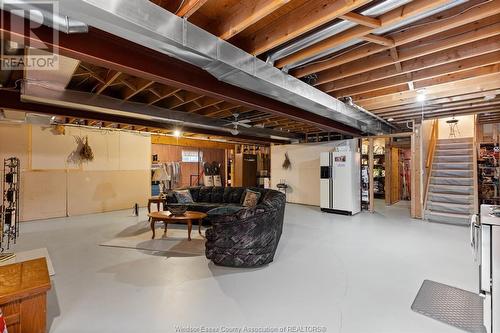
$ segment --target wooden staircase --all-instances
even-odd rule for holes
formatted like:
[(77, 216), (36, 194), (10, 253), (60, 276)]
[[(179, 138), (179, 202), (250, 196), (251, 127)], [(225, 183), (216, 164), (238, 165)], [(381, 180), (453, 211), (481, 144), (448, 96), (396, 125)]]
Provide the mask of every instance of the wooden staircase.
[(468, 225), (471, 217), (475, 210), (475, 201), (474, 197), (475, 187), (475, 177), (474, 138), (462, 138), (458, 139), (445, 139), (437, 140), (431, 165), (426, 197), (424, 218), (429, 221), (434, 222), (461, 225)]

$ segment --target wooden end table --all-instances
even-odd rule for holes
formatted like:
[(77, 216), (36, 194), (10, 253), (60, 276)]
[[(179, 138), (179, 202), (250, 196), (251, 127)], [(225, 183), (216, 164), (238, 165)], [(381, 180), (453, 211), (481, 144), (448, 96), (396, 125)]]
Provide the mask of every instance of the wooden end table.
[(191, 241), (191, 236), (192, 224), (193, 220), (198, 220), (198, 230), (201, 236), (201, 229), (202, 219), (208, 215), (205, 213), (192, 211), (188, 211), (182, 215), (173, 215), (167, 211), (160, 211), (158, 212), (153, 212), (148, 214), (151, 220), (152, 239), (156, 238), (155, 237), (155, 222), (160, 221), (164, 223), (164, 236), (167, 232), (167, 227), (168, 223), (186, 222), (188, 226), (188, 240)]

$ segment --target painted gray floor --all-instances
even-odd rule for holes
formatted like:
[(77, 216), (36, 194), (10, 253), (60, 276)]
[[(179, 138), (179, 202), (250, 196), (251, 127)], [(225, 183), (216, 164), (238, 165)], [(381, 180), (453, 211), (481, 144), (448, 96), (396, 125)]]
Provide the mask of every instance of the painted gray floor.
[(429, 279), (471, 291), (476, 291), (477, 275), (468, 244), (468, 228), (412, 221), (405, 207), (380, 208), (376, 214), (364, 213), (351, 217), (321, 213), (318, 208), (289, 204), (286, 210), (286, 222), (275, 262), (262, 269), (233, 269), (214, 266), (203, 257), (171, 257), (125, 249), (97, 246), (100, 242), (108, 240), (125, 228), (146, 218), (143, 211), (140, 218), (130, 216), (131, 211), (124, 211), (24, 223), (16, 250), (26, 250), (41, 247), (48, 247), (56, 271), (49, 299), (50, 332), (59, 333), (88, 332), (176, 332), (176, 326), (205, 327), (277, 327), (297, 325), (317, 325), (326, 327), (327, 332), (361, 333), (460, 332), (459, 330), (412, 312), (410, 307), (424, 279)]

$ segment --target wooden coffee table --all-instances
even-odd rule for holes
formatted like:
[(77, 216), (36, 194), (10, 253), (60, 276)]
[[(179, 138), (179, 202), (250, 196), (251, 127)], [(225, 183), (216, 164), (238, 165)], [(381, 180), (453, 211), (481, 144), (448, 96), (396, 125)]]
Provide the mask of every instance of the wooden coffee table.
[(168, 223), (175, 223), (183, 221), (187, 222), (188, 228), (188, 240), (191, 241), (191, 233), (193, 220), (198, 220), (198, 230), (201, 236), (201, 229), (202, 219), (208, 215), (205, 213), (192, 211), (188, 211), (182, 215), (173, 215), (169, 212), (165, 211), (160, 211), (158, 212), (153, 212), (148, 214), (151, 220), (151, 224), (150, 224), (153, 235), (152, 234), (152, 239), (156, 238), (155, 237), (155, 222), (160, 221), (164, 222), (164, 236), (167, 232), (167, 227)]

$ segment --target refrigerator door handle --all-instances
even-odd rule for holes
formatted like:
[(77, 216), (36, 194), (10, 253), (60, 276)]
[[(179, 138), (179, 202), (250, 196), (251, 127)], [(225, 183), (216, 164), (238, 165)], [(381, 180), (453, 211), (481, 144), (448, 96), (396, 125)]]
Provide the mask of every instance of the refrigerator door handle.
[(478, 223), (477, 224), (478, 217), (477, 213), (471, 216), (470, 229), (470, 241), (473, 254), (474, 262), (478, 263), (478, 253), (479, 249), (478, 234), (480, 227)]

